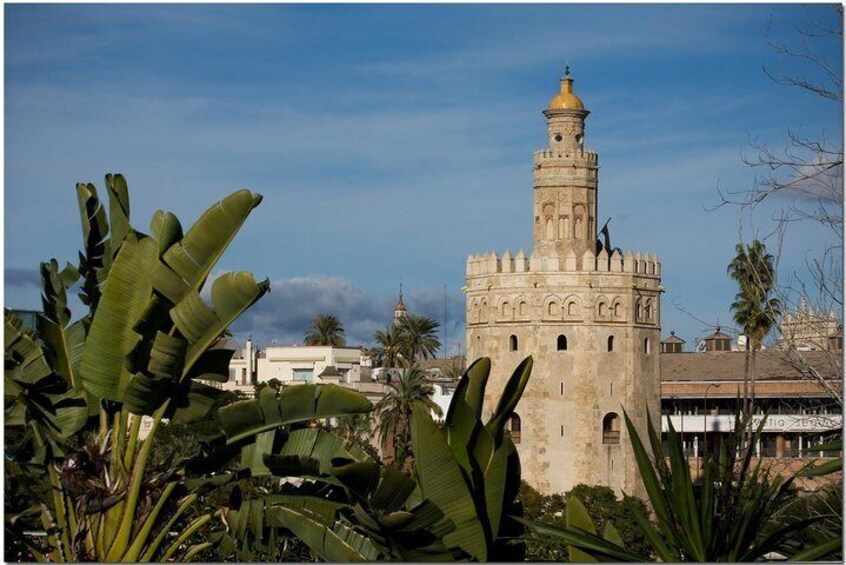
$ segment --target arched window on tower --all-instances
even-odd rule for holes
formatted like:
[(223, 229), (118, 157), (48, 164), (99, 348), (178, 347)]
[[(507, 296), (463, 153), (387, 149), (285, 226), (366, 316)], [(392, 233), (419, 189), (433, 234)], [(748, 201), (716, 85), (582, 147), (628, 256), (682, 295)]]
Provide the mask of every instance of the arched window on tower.
[(612, 412), (607, 414), (604, 418), (602, 424), (602, 440), (603, 444), (610, 444), (612, 445), (620, 443), (620, 419), (618, 415)]
[(607, 337), (607, 352), (613, 352), (614, 350), (614, 337), (615, 336), (611, 335)]
[(568, 303), (567, 308), (567, 315), (572, 317), (576, 315), (576, 305), (575, 301), (572, 301)]
[(509, 350), (512, 351), (517, 351), (518, 347), (518, 340), (517, 336), (512, 334), (509, 338)]
[(509, 421), (509, 430), (513, 444), (519, 444), (521, 441), (521, 419), (517, 413), (513, 413)]
[(511, 315), (510, 306), (510, 305), (507, 301), (502, 303), (501, 309), (501, 313), (502, 317), (508, 317)]
[(560, 351), (566, 351), (568, 348), (568, 341), (566, 335), (562, 334), (558, 336), (557, 341), (557, 350)]

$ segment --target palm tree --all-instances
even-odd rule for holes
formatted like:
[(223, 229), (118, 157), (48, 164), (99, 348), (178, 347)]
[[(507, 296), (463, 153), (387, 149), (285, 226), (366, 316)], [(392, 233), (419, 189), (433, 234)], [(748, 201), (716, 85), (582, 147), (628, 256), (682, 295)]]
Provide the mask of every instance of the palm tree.
[(410, 471), (412, 455), (410, 441), (410, 435), (412, 416), (412, 408), (415, 401), (420, 401), (430, 410), (440, 417), (443, 415), (441, 408), (431, 399), (435, 389), (428, 381), (425, 371), (419, 367), (415, 366), (403, 371), (399, 378), (391, 384), (385, 396), (376, 404), (375, 409), (378, 419), (378, 428), (384, 452), (395, 454), (393, 460)]
[(399, 332), (396, 327), (389, 326), (383, 331), (379, 330), (374, 333), (374, 339), (377, 344), (371, 351), (373, 353), (375, 365), (387, 368), (392, 368), (397, 365), (400, 354), (401, 345)]
[(312, 320), (311, 324), (304, 334), (304, 344), (311, 346), (323, 346), (342, 347), (346, 345), (346, 341), (344, 335), (345, 331), (341, 322), (335, 316), (324, 314), (318, 316)]
[(775, 272), (773, 256), (767, 252), (763, 243), (756, 239), (749, 245), (737, 244), (735, 257), (728, 266), (727, 272), (738, 284), (739, 290), (731, 306), (735, 321), (742, 329), (746, 337), (746, 349), (744, 383), (744, 411), (748, 414), (754, 411), (755, 387), (756, 352), (761, 346), (762, 341), (773, 327), (777, 318), (781, 313), (781, 305), (778, 299), (771, 296), (775, 288)]
[(436, 321), (425, 316), (415, 315), (409, 315), (400, 319), (398, 326), (399, 338), (403, 355), (410, 363), (414, 363), (419, 357), (426, 359), (434, 357), (441, 345), (436, 333), (440, 324)]

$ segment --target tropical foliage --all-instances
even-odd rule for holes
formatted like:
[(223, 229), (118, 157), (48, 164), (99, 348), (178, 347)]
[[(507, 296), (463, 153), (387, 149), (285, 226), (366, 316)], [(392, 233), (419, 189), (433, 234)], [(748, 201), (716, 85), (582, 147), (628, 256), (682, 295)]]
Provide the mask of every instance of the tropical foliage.
[(734, 320), (741, 328), (746, 338), (746, 350), (744, 384), (744, 413), (754, 412), (756, 353), (760, 348), (763, 340), (774, 326), (778, 317), (781, 313), (781, 305), (778, 299), (772, 296), (775, 290), (776, 279), (773, 256), (767, 252), (763, 243), (756, 239), (750, 245), (736, 244), (736, 255), (727, 268), (728, 274), (737, 282), (739, 289), (731, 308), (734, 313)]
[(420, 402), (439, 417), (443, 416), (441, 408), (432, 398), (435, 389), (429, 382), (425, 371), (416, 366), (401, 372), (399, 378), (392, 380), (385, 395), (375, 406), (378, 422), (378, 430), (383, 450), (388, 454), (392, 454), (394, 462), (405, 470), (410, 469), (412, 453), (411, 438), (412, 409), (415, 403)]
[[(128, 187), (122, 175), (107, 175), (108, 217), (93, 185), (77, 185), (84, 241), (78, 268), (69, 265), (59, 272), (55, 259), (41, 265), (44, 315), (39, 315), (36, 332), (27, 331), (11, 312), (6, 311), (5, 385), (6, 425), (25, 429), (7, 467), (7, 479), (24, 488), (30, 477), (50, 482), (51, 496), (18, 515), (38, 518), (48, 534), (45, 544), (36, 544), (19, 535), (24, 521), (7, 520), (7, 532), (27, 543), (34, 558), (58, 561), (190, 558), (199, 549), (183, 545), (187, 538), (213, 516), (207, 514), (181, 526), (176, 540), (167, 537), (196, 498), (176, 468), (148, 469), (152, 440), (164, 418), (181, 424), (206, 418), (222, 392), (200, 381), (226, 381), (232, 351), (212, 348), (226, 327), (268, 290), (268, 281), (258, 282), (247, 272), (221, 274), (211, 285), (211, 305), (199, 296), (214, 265), (261, 197), (246, 190), (238, 191), (207, 210), (186, 233), (173, 213), (159, 211), (153, 216), (151, 236), (135, 230), (130, 224)], [(90, 311), (74, 323), (67, 305), (67, 289), (81, 277), (80, 298)], [(141, 440), (141, 427), (144, 416), (149, 417), (147, 440)]]
[(376, 344), (372, 351), (376, 365), (388, 368), (396, 367), (402, 365), (409, 367), (419, 360), (433, 358), (441, 346), (440, 341), (437, 336), (437, 331), (440, 326), (439, 322), (425, 316), (411, 315), (400, 317), (393, 326), (389, 326), (383, 331), (375, 331), (373, 338)]
[[(522, 514), (516, 497), (520, 482), (519, 456), (504, 428), (524, 390), (531, 372), (531, 357), (519, 366), (506, 385), (501, 399), (487, 424), (481, 422), (482, 403), (491, 361), (480, 359), (462, 376), (442, 429), (433, 421), (428, 407), (419, 400), (412, 406), (411, 439), (415, 457), (411, 476), (392, 465), (380, 469), (376, 462), (353, 444), (316, 427), (287, 430), (285, 443), (258, 439), (246, 455), (256, 472), (281, 477), (306, 478), (310, 481), (285, 480), (280, 493), (249, 500), (236, 495), (222, 511), (228, 529), (220, 546), (238, 554), (283, 532), (292, 532), (307, 544), (315, 554), (326, 561), (379, 560), (428, 561), (433, 560), (523, 560), (522, 526), (514, 519)], [(224, 428), (230, 442), (238, 441), (238, 429)]]
[(409, 363), (413, 364), (419, 359), (428, 359), (434, 357), (441, 345), (440, 341), (437, 336), (437, 329), (441, 326), (438, 322), (425, 316), (410, 314), (401, 318), (397, 327), (399, 334), (399, 340), (403, 357)]
[(311, 323), (304, 335), (304, 344), (310, 346), (323, 346), (342, 347), (346, 345), (345, 332), (342, 324), (339, 319), (332, 315), (324, 314), (316, 317)]

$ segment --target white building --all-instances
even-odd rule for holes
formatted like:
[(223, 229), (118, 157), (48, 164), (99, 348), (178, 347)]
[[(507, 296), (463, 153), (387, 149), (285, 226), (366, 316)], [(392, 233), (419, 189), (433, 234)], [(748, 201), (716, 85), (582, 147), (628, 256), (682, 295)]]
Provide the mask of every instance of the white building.
[(259, 351), (249, 339), (245, 348), (234, 355), (230, 363), (230, 380), (222, 387), (229, 390), (249, 389), (251, 393), (254, 385), (276, 379), (284, 384), (299, 383), (333, 383), (348, 384), (361, 381), (361, 367), (370, 367), (371, 363), (361, 347), (304, 346), (295, 345), (287, 346), (268, 346)]

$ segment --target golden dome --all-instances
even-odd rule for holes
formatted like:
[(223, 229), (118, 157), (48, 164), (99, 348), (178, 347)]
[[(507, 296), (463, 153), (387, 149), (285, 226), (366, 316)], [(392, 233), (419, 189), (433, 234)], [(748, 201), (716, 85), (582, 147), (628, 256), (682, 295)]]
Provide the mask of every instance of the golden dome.
[(584, 106), (580, 98), (574, 94), (572, 88), (573, 80), (569, 75), (569, 67), (565, 70), (565, 75), (560, 82), (560, 91), (550, 102), (549, 109), (576, 109), (583, 110)]

